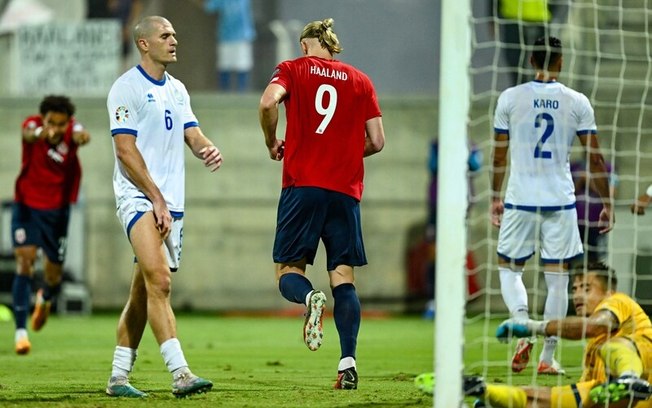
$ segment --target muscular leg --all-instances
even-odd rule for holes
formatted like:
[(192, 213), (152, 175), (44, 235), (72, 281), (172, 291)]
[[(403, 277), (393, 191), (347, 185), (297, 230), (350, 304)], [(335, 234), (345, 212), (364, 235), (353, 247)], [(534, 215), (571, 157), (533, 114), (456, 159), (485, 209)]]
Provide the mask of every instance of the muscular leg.
[(129, 298), (123, 310), (118, 324), (117, 335), (117, 343), (119, 346), (137, 349), (142, 338), (147, 321), (147, 294), (144, 279), (138, 264), (136, 262), (134, 269), (131, 285)]
[[(138, 262), (134, 266), (129, 296), (121, 314), (118, 324), (116, 334), (117, 345), (114, 351), (114, 356), (112, 366), (112, 378), (118, 378), (127, 377), (132, 370), (137, 356), (137, 351), (147, 323), (148, 317), (148, 295), (144, 276)], [(134, 227), (134, 231), (139, 226), (146, 224), (139, 221)], [(152, 251), (156, 253), (161, 251), (159, 247)], [(134, 238), (142, 236), (138, 234), (135, 234)], [(134, 240), (132, 237), (132, 245), (134, 245)]]
[(43, 260), (44, 268), (44, 276), (45, 286), (43, 290), (43, 301), (49, 301), (59, 294), (61, 287), (63, 269), (63, 265), (60, 263), (54, 263), (45, 255)]
[[(134, 277), (134, 282), (132, 295), (140, 297), (136, 299), (130, 299), (132, 306), (142, 306), (142, 298), (145, 294), (147, 320), (159, 345), (172, 338), (176, 338), (176, 324), (175, 317), (170, 304), (171, 282), (171, 274), (164, 251), (162, 239), (156, 226), (152, 212), (147, 212), (136, 222), (131, 231), (131, 243), (138, 262), (137, 270)], [(141, 288), (138, 275), (142, 275), (142, 279), (144, 283), (144, 292)], [(134, 318), (132, 314), (128, 312), (127, 319)], [(141, 318), (135, 318), (139, 323)], [(125, 320), (126, 324), (131, 320)]]
[(174, 315), (169, 304), (170, 282), (170, 272), (163, 249), (162, 240), (154, 222), (152, 212), (142, 216), (133, 227), (131, 234), (131, 243), (138, 262), (134, 265), (134, 269), (129, 297), (120, 317), (116, 334), (117, 340), (117, 345), (114, 353), (112, 377), (126, 377), (132, 369), (137, 355), (137, 350), (148, 320), (159, 345), (177, 336)]

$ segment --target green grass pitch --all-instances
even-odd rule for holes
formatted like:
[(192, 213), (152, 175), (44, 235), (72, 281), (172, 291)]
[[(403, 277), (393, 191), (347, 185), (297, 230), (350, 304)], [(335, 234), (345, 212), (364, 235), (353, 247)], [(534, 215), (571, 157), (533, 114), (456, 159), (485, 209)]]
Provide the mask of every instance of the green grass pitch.
[[(302, 316), (286, 317), (230, 317), (208, 314), (179, 314), (177, 318), (178, 332), (187, 359), (194, 373), (214, 381), (214, 389), (209, 393), (178, 401), (170, 392), (171, 377), (164, 365), (151, 331), (147, 328), (131, 378), (134, 385), (150, 394), (146, 401), (110, 398), (103, 393), (109, 375), (118, 313), (81, 317), (53, 316), (41, 332), (30, 333), (33, 349), (28, 356), (17, 356), (13, 350), (13, 322), (0, 322), (0, 407), (140, 407), (144, 406), (245, 407), (433, 407), (433, 397), (422, 393), (412, 384), (415, 375), (433, 370), (433, 322), (416, 317), (363, 317), (358, 346), (359, 389), (352, 391), (332, 390), (339, 354), (339, 344), (332, 317), (325, 318), (325, 339), (320, 351), (310, 352), (301, 339)], [(583, 342), (563, 341), (557, 354), (568, 373), (563, 377), (536, 376), (533, 363), (521, 373), (512, 375), (509, 366), (513, 345), (502, 344), (491, 337), (499, 321), (472, 320), (465, 324), (465, 374), (483, 374), (488, 381), (502, 383), (551, 385), (572, 383), (579, 377)], [(532, 361), (536, 360), (542, 343), (540, 339), (533, 352)]]
[(33, 349), (29, 355), (17, 356), (13, 349), (13, 322), (0, 322), (0, 406), (95, 407), (191, 406), (196, 407), (425, 407), (432, 406), (432, 397), (419, 392), (413, 384), (414, 376), (432, 370), (433, 352), (433, 323), (416, 317), (377, 317), (363, 318), (358, 344), (358, 367), (360, 382), (358, 390), (332, 390), (339, 359), (339, 343), (332, 317), (326, 317), (324, 343), (318, 352), (310, 352), (301, 340), (303, 317), (227, 317), (203, 314), (179, 314), (177, 318), (178, 334), (191, 369), (197, 374), (213, 381), (214, 389), (208, 393), (178, 401), (171, 393), (171, 377), (165, 367), (149, 327), (146, 331), (131, 379), (132, 384), (150, 395), (145, 401), (112, 398), (105, 395), (104, 390), (110, 372), (118, 313), (94, 315), (90, 317), (52, 317), (42, 331), (29, 334)]

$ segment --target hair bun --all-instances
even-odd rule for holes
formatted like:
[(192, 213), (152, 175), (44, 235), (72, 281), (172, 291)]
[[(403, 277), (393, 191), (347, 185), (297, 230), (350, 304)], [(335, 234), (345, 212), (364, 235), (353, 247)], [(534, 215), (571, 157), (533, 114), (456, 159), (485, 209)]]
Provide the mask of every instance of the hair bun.
[(321, 23), (322, 28), (325, 30), (326, 30), (330, 29), (333, 25), (334, 20), (331, 18), (326, 18), (328, 19), (324, 19)]

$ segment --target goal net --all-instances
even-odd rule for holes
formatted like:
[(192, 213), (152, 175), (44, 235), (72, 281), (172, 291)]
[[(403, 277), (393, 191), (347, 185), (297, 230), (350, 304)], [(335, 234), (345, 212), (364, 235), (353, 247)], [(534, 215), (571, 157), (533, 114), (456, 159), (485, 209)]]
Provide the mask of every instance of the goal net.
[[(652, 97), (649, 90), (652, 79), (652, 0), (547, 0), (552, 15), (543, 23), (517, 22), (500, 17), (499, 1), (472, 0), (469, 21), (471, 51), (468, 72), (470, 102), (466, 121), (469, 139), (484, 155), (483, 167), (470, 179), (473, 193), (466, 223), (467, 231), (466, 248), (473, 257), (473, 268), (466, 271), (482, 288), (468, 300), (465, 307), (463, 372), (513, 384), (555, 385), (576, 382), (581, 372), (581, 357), (585, 341), (560, 340), (555, 357), (566, 369), (567, 375), (543, 378), (535, 373), (542, 340), (535, 345), (528, 368), (517, 374), (511, 372), (510, 365), (515, 342), (504, 346), (494, 336), (497, 324), (509, 314), (502, 299), (497, 268), (496, 249), (498, 230), (492, 226), (489, 217), (491, 196), (490, 181), (492, 162), (493, 117), (498, 97), (505, 88), (533, 79), (535, 72), (528, 66), (534, 39), (544, 33), (560, 37), (563, 47), (563, 65), (559, 82), (585, 94), (594, 108), (601, 150), (614, 175), (611, 180), (615, 193), (616, 222), (613, 230), (606, 237), (603, 260), (617, 272), (619, 290), (633, 296), (650, 315), (652, 308), (652, 208), (643, 216), (632, 216), (629, 205), (652, 183)], [(547, 290), (537, 252), (526, 264), (523, 276), (528, 292), (530, 316), (541, 319)], [(583, 160), (581, 145), (576, 141), (570, 162)], [(447, 310), (437, 310), (436, 326), (446, 319)], [(436, 338), (436, 359), (438, 347), (451, 347), (457, 339), (442, 345), (441, 336)], [(466, 294), (440, 291), (436, 296), (458, 296)], [(438, 282), (454, 271), (437, 272)], [(573, 306), (569, 303), (568, 314), (574, 314)], [(443, 240), (438, 229), (438, 244)], [(503, 184), (503, 193), (508, 180), (507, 175)], [(442, 19), (448, 18), (444, 7)], [(441, 59), (442, 67), (448, 61)]]

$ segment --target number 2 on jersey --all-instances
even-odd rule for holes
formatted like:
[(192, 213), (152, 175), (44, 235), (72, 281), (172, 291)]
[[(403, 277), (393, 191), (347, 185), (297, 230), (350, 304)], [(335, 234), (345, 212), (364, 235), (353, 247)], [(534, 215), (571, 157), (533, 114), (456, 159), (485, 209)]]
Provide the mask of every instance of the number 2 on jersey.
[[(323, 119), (316, 130), (316, 134), (323, 134), (326, 128), (329, 124), (335, 112), (337, 101), (337, 90), (331, 85), (321, 84), (318, 89), (315, 98), (315, 108), (318, 114), (322, 115)], [(324, 94), (328, 92), (329, 100), (328, 105), (324, 107)]]
[(543, 145), (552, 134), (554, 130), (554, 121), (552, 116), (548, 113), (539, 113), (535, 118), (534, 128), (540, 128), (542, 120), (546, 120), (546, 126), (542, 136), (539, 140), (534, 150), (534, 157), (537, 158), (549, 159), (552, 158), (552, 151), (543, 151)]

